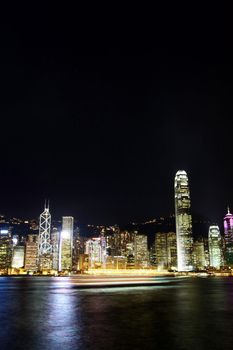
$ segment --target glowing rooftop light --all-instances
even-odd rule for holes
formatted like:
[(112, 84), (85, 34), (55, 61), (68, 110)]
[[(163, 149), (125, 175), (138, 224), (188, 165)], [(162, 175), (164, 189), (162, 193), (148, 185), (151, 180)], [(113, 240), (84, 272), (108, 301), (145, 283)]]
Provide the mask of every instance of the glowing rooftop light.
[(70, 239), (71, 235), (69, 231), (65, 230), (63, 230), (62, 232), (61, 230), (61, 235), (62, 239)]
[(18, 241), (19, 240), (15, 237), (14, 236), (12, 240), (14, 245), (17, 245)]
[(0, 229), (0, 234), (8, 234), (8, 230), (4, 229), (2, 229), (1, 231)]

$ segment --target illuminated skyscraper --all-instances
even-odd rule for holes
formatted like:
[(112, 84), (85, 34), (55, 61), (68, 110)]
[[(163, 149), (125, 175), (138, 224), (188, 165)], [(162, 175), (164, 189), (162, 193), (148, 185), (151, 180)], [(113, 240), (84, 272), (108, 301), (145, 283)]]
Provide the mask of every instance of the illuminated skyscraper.
[(138, 268), (143, 268), (148, 266), (149, 260), (149, 253), (148, 249), (147, 236), (136, 233), (134, 237), (134, 244), (135, 262), (135, 267)]
[(28, 271), (34, 272), (38, 270), (38, 263), (37, 265), (38, 259), (38, 235), (36, 234), (29, 234), (27, 237), (25, 249), (25, 259), (24, 268), (27, 272)]
[(222, 266), (223, 262), (222, 255), (222, 242), (219, 228), (217, 225), (213, 225), (209, 227), (209, 232), (208, 236), (209, 240), (209, 251), (210, 267), (214, 267), (214, 268), (218, 269)]
[(59, 260), (59, 271), (71, 271), (72, 269), (72, 261), (73, 241), (73, 224), (74, 218), (71, 216), (63, 216), (62, 219), (62, 230), (60, 235), (60, 239)]
[(39, 230), (39, 236), (38, 243), (39, 257), (44, 254), (47, 254), (51, 252), (50, 238), (51, 222), (51, 216), (49, 210), (49, 206), (46, 207), (46, 202), (43, 213), (40, 215)]
[(176, 233), (174, 232), (168, 232), (167, 235), (167, 247), (168, 265), (168, 269), (176, 270), (177, 268), (177, 242)]
[(13, 247), (13, 251), (11, 267), (17, 269), (22, 268), (24, 265), (25, 251), (25, 247), (23, 246), (15, 246)]
[(5, 274), (8, 273), (11, 266), (12, 252), (13, 244), (12, 240), (11, 233), (8, 229), (1, 229), (0, 232), (0, 275), (1, 273)]
[(175, 180), (175, 208), (176, 224), (177, 246), (178, 271), (189, 271), (193, 270), (193, 259), (192, 255), (193, 251), (192, 225), (190, 194), (187, 174), (184, 170), (180, 170), (176, 173)]
[(85, 248), (86, 246), (85, 252), (89, 257), (89, 267), (92, 268), (96, 268), (105, 267), (106, 259), (106, 249), (105, 245), (103, 245), (102, 237), (96, 237), (98, 238), (93, 238), (86, 241)]
[(52, 258), (52, 267), (54, 270), (58, 270), (59, 254), (59, 231), (54, 227), (51, 232), (51, 240)]
[(120, 230), (116, 228), (115, 232), (114, 232), (112, 248), (112, 254), (110, 255), (117, 256), (125, 256), (125, 258), (128, 254), (128, 244), (134, 243), (135, 239), (136, 231), (132, 232), (126, 231), (128, 230), (122, 231), (120, 231)]
[(177, 250), (176, 233), (174, 232), (163, 233), (159, 232), (155, 234), (155, 247), (156, 263), (158, 270), (169, 269), (176, 270), (177, 268)]
[(45, 203), (44, 211), (43, 212), (40, 216), (39, 227), (38, 248), (39, 270), (50, 269), (52, 266), (51, 246), (50, 242), (51, 238), (50, 236), (51, 226), (51, 216), (49, 210), (49, 205)]
[(224, 218), (224, 230), (225, 248), (225, 255), (226, 265), (231, 266), (233, 266), (233, 216), (230, 212), (229, 207), (228, 208), (228, 212)]
[(205, 257), (205, 253), (204, 244), (203, 240), (199, 240), (199, 241), (194, 242), (193, 247), (194, 250), (193, 255), (195, 266), (198, 270), (203, 270), (207, 266)]
[(163, 270), (168, 268), (168, 262), (167, 241), (167, 237), (166, 233), (157, 232), (155, 236), (155, 249), (156, 259), (156, 263), (158, 270)]

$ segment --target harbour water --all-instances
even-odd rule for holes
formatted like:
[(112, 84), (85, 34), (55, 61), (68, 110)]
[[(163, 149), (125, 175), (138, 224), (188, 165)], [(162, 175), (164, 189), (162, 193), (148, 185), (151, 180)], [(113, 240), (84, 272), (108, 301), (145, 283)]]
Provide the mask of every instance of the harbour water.
[(20, 350), (47, 349), (97, 350), (102, 349), (174, 349), (230, 349), (233, 345), (233, 277), (181, 278), (160, 278), (159, 283), (155, 285), (133, 287), (115, 286), (107, 287), (103, 285), (96, 287), (79, 288), (75, 278), (33, 277), (0, 277), (0, 350), (15, 349)]

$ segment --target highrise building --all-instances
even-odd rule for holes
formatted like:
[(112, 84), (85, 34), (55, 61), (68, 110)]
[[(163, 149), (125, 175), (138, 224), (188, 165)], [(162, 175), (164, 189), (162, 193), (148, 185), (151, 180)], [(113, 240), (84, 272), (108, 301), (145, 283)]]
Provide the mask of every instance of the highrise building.
[(47, 270), (52, 268), (52, 259), (51, 238), (50, 234), (51, 228), (51, 216), (49, 210), (49, 204), (45, 202), (44, 212), (40, 215), (39, 226), (38, 248), (38, 259), (39, 259), (38, 263), (39, 269), (40, 271)]
[(201, 270), (205, 269), (207, 265), (206, 266), (205, 250), (204, 246), (204, 242), (203, 240), (199, 240), (199, 241), (194, 242), (193, 247), (193, 253), (194, 263), (195, 267), (199, 270)]
[(155, 236), (155, 247), (156, 261), (157, 269), (159, 270), (163, 270), (168, 268), (168, 262), (167, 241), (167, 237), (166, 233), (162, 232), (157, 232)]
[(38, 269), (38, 235), (36, 234), (29, 234), (27, 237), (25, 248), (25, 256), (24, 269), (27, 271), (32, 272), (36, 272)]
[(62, 219), (62, 230), (60, 235), (59, 254), (59, 271), (71, 271), (72, 269), (72, 262), (73, 242), (73, 232), (74, 218), (71, 216), (63, 216)]
[(177, 240), (176, 233), (174, 232), (168, 232), (167, 235), (167, 249), (168, 269), (177, 270)]
[(12, 262), (11, 267), (15, 269), (19, 269), (23, 267), (24, 267), (25, 249), (25, 248), (26, 247), (17, 245), (13, 247), (13, 249)]
[(147, 240), (147, 236), (136, 233), (134, 237), (134, 245), (135, 267), (138, 268), (143, 268), (148, 267), (149, 259), (148, 245)]
[(149, 263), (151, 267), (156, 267), (156, 262), (157, 264), (156, 259), (155, 244), (156, 243), (153, 243), (149, 250)]
[(225, 215), (224, 220), (224, 231), (225, 249), (225, 259), (226, 265), (231, 266), (233, 266), (233, 216), (230, 212), (229, 207), (228, 208), (228, 213)]
[(114, 256), (123, 256), (127, 257), (128, 254), (129, 244), (134, 243), (135, 239), (136, 231), (132, 232), (126, 231), (128, 230), (122, 231), (120, 231), (120, 230), (116, 228), (116, 229), (112, 238), (114, 238), (111, 240), (107, 239), (107, 247), (109, 247), (109, 242), (111, 246), (111, 255)]
[(177, 250), (176, 233), (174, 232), (170, 232), (166, 233), (162, 232), (158, 232), (155, 236), (155, 247), (156, 263), (158, 270), (165, 270), (169, 269), (176, 270), (177, 268)]
[(175, 190), (175, 208), (176, 224), (177, 246), (178, 271), (190, 271), (194, 269), (193, 263), (193, 259), (192, 255), (193, 251), (192, 223), (191, 210), (191, 206), (189, 186), (187, 173), (183, 170), (180, 170), (176, 173), (174, 186)]
[(0, 274), (6, 274), (8, 273), (11, 266), (12, 252), (13, 243), (12, 242), (11, 232), (7, 229), (1, 229), (0, 232)]
[(104, 269), (106, 262), (106, 247), (103, 243), (102, 237), (96, 237), (98, 238), (93, 238), (86, 241), (85, 249), (85, 253), (88, 254), (89, 258), (89, 267), (92, 268), (99, 268), (103, 267)]
[(213, 225), (209, 227), (208, 240), (209, 238), (209, 251), (210, 267), (218, 269), (223, 265), (222, 245), (222, 241), (219, 228), (217, 225)]
[(51, 232), (51, 243), (52, 261), (52, 269), (54, 270), (58, 270), (59, 262), (59, 236), (60, 234), (57, 228), (54, 227)]
[(78, 227), (74, 230), (73, 241), (73, 259), (72, 257), (73, 263), (73, 270), (75, 271), (80, 269), (79, 265), (82, 260), (82, 257), (80, 261), (79, 256), (79, 255), (83, 253), (82, 250), (81, 245), (80, 232)]
[(88, 254), (80, 253), (82, 254), (79, 254), (78, 270), (82, 272), (88, 271), (89, 262), (89, 258)]
[(205, 262), (205, 266), (208, 268), (210, 266), (209, 251), (209, 242), (208, 238), (205, 238), (203, 239), (204, 247)]

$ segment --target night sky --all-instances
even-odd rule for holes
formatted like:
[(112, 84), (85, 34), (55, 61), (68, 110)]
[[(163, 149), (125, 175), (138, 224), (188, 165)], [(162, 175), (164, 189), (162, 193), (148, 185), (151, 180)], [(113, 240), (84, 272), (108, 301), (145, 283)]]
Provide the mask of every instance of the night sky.
[(174, 212), (174, 200), (173, 183), (176, 170), (185, 169), (189, 175), (193, 213), (203, 216), (220, 223), (228, 204), (233, 208), (233, 170), (232, 161), (233, 139), (233, 106), (232, 95), (233, 91), (232, 42), (227, 26), (223, 21), (223, 13), (220, 8), (192, 9), (160, 9), (151, 13), (150, 8), (142, 13), (139, 7), (136, 13), (119, 11), (119, 15), (112, 11), (100, 18), (94, 10), (92, 14), (72, 13), (72, 9), (64, 14), (48, 16), (42, 20), (40, 14), (35, 14), (26, 20), (12, 18), (6, 21), (2, 31), (0, 64), (1, 84), (0, 109), (1, 121), (0, 212), (12, 216), (37, 217), (42, 210), (45, 197), (50, 199), (52, 215), (58, 218), (62, 215), (73, 215), (82, 222), (110, 224), (144, 220), (162, 215), (168, 215)]

